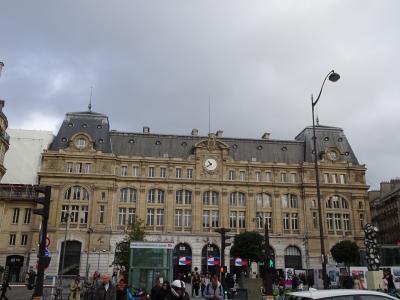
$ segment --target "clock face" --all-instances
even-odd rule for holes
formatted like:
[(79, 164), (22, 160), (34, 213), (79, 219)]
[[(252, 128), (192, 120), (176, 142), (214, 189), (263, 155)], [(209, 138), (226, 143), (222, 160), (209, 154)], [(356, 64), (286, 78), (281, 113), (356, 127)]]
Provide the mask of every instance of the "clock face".
[(328, 158), (331, 160), (337, 160), (338, 157), (336, 152), (334, 151), (329, 151), (327, 154)]
[(216, 169), (217, 167), (217, 162), (216, 160), (212, 158), (209, 158), (204, 161), (204, 168), (208, 171), (212, 171)]

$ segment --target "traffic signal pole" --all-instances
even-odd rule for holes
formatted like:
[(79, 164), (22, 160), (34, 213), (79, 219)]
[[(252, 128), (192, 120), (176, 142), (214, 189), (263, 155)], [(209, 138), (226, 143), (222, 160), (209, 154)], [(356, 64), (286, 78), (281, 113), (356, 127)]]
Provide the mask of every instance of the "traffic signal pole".
[[(229, 237), (227, 237), (225, 233), (230, 232), (230, 229), (224, 228), (220, 228), (215, 230), (215, 232), (219, 233), (221, 236), (221, 258), (220, 263), (221, 261), (221, 267), (224, 267), (225, 265), (225, 249), (226, 247), (231, 245), (231, 243), (227, 243), (226, 240), (231, 238)], [(221, 275), (221, 282), (223, 285), (224, 287), (225, 281), (225, 273), (222, 272)]]
[(43, 205), (43, 208), (33, 210), (33, 213), (42, 216), (42, 223), (40, 241), (38, 255), (39, 262), (38, 263), (38, 269), (35, 288), (32, 298), (34, 300), (43, 300), (44, 271), (46, 266), (49, 262), (49, 257), (45, 257), (46, 243), (47, 233), (47, 229), (49, 214), (50, 201), (51, 191), (51, 186), (39, 187), (34, 187), (39, 196), (40, 193), (44, 194), (44, 197), (36, 197), (35, 202), (39, 204)]
[(272, 270), (269, 266), (270, 262), (270, 253), (269, 236), (268, 223), (265, 218), (264, 220), (265, 240), (264, 245), (265, 243), (265, 251), (264, 272), (264, 289), (265, 293), (268, 297), (273, 295), (272, 280)]

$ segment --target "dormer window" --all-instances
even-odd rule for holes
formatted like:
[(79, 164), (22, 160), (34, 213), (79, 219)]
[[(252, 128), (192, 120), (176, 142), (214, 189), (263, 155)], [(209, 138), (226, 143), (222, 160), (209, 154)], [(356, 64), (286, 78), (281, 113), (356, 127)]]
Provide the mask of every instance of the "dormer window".
[(79, 138), (77, 141), (76, 145), (78, 149), (84, 149), (86, 146), (86, 140), (83, 138)]

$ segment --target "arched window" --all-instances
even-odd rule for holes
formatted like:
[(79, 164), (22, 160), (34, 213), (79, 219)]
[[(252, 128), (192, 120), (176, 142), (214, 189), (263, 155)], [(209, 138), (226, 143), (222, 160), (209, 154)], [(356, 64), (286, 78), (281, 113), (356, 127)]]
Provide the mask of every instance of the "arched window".
[(301, 269), (302, 267), (302, 261), (301, 252), (299, 248), (295, 246), (288, 246), (285, 250), (285, 268), (292, 268)]
[(219, 203), (219, 196), (218, 192), (211, 191), (207, 191), (203, 193), (203, 205), (218, 205)]
[(245, 195), (244, 193), (238, 192), (234, 192), (230, 194), (230, 205), (233, 206), (246, 206)]
[(337, 195), (333, 195), (328, 198), (325, 202), (325, 206), (327, 210), (326, 215), (327, 228), (329, 234), (335, 234), (342, 235), (343, 231), (341, 230), (347, 231), (351, 231), (351, 215), (349, 209), (349, 202), (341, 196)]
[(266, 193), (259, 193), (257, 194), (256, 195), (256, 202), (257, 208), (271, 208), (272, 206), (272, 198), (270, 194)]
[(64, 198), (66, 200), (89, 200), (89, 192), (84, 187), (78, 186), (74, 186), (69, 188), (65, 191)]
[(136, 203), (137, 195), (136, 189), (130, 188), (122, 188), (120, 191), (120, 202), (125, 203), (129, 200), (130, 203)]

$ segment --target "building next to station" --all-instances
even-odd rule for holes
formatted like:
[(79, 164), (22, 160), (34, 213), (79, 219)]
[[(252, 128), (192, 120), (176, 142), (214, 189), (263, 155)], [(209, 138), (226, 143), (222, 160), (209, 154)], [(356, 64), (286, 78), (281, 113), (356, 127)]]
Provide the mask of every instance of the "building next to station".
[[(321, 269), (319, 228), (312, 146), (312, 127), (306, 127), (292, 140), (274, 140), (266, 132), (260, 139), (223, 137), (223, 131), (201, 135), (195, 128), (187, 135), (152, 134), (149, 127), (143, 127), (142, 133), (111, 131), (108, 116), (90, 110), (67, 114), (49, 150), (43, 151), (41, 169), (38, 175), (40, 184), (52, 186), (51, 207), (48, 231), (52, 259), (47, 274), (57, 274), (62, 266), (62, 251), (65, 239), (66, 253), (63, 266), (66, 273), (85, 275), (87, 268), (90, 274), (96, 270), (103, 273), (112, 271), (116, 245), (122, 240), (131, 223), (137, 218), (144, 219), (148, 241), (169, 242), (175, 244), (174, 257), (175, 271), (205, 270), (215, 267), (207, 265), (207, 258), (217, 266), (220, 253), (220, 238), (214, 229), (229, 228), (231, 237), (240, 232), (258, 230), (262, 235), (263, 229), (259, 216), (269, 223), (270, 244), (276, 260), (276, 268)], [(316, 130), (321, 187), (325, 247), (328, 251), (338, 241), (346, 239), (353, 240), (363, 249), (363, 225), (369, 221), (367, 186), (365, 182), (365, 165), (359, 163), (341, 127), (318, 126)], [(31, 261), (36, 261), (37, 229), (30, 243)], [(229, 246), (225, 254), (227, 264), (233, 265)], [(35, 229), (41, 220), (35, 216)], [(329, 264), (335, 264), (330, 257)]]

